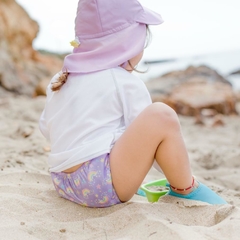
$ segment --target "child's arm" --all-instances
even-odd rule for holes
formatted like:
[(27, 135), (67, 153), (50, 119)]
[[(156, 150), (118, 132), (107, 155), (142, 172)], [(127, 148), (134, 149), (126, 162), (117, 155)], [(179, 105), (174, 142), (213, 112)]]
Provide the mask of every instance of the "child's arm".
[[(126, 127), (130, 125), (135, 118), (148, 106), (153, 103), (152, 102), (152, 101), (149, 93), (143, 81), (137, 77), (131, 76), (131, 79), (126, 79), (119, 81), (118, 87), (119, 89), (119, 93), (123, 107), (124, 114), (124, 118)], [(153, 166), (156, 170), (162, 173), (164, 172), (162, 170), (156, 161), (154, 161)]]
[(120, 96), (123, 107), (124, 118), (126, 127), (128, 127), (132, 122), (145, 108), (151, 104), (152, 104), (152, 101), (149, 93), (145, 85), (142, 80), (134, 76), (133, 76), (129, 79), (123, 80), (119, 87)]

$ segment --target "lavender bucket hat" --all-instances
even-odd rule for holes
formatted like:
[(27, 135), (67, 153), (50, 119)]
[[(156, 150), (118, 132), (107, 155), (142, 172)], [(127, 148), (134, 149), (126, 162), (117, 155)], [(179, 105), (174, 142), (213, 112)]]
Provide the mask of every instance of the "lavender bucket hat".
[(163, 23), (162, 16), (144, 7), (136, 0), (79, 0), (77, 14), (75, 21), (75, 40), (70, 43), (74, 46), (73, 53), (66, 56), (64, 60), (63, 71), (67, 71), (70, 73), (88, 73), (115, 67), (119, 66), (123, 64), (140, 53), (144, 48), (146, 37), (146, 25), (157, 25)]

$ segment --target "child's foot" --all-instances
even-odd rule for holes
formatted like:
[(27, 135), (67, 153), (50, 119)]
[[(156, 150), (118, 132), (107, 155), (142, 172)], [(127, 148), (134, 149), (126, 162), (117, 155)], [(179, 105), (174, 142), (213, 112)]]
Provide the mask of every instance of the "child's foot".
[(171, 186), (169, 192), (166, 194), (173, 196), (186, 199), (195, 200), (209, 203), (210, 204), (227, 204), (227, 202), (219, 196), (213, 191), (209, 188), (203, 184), (198, 182), (198, 187), (190, 193), (186, 195), (174, 192), (171, 188)]
[(142, 190), (139, 188), (137, 192), (136, 193), (136, 194), (141, 196), (146, 197), (146, 193)]

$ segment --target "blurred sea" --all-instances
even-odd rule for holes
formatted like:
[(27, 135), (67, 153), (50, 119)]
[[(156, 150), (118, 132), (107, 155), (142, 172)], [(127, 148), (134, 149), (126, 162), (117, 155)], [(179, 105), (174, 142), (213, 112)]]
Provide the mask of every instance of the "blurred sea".
[[(148, 56), (148, 59), (143, 59), (141, 63), (139, 64), (138, 69), (143, 71), (148, 69), (147, 73), (141, 74), (136, 73), (143, 81), (147, 81), (150, 79), (158, 77), (166, 73), (177, 70), (182, 70), (186, 69), (190, 65), (196, 66), (203, 65), (209, 66), (210, 68), (214, 69), (232, 83), (234, 90), (240, 90), (240, 74), (231, 75), (231, 73), (235, 71), (240, 70), (240, 48), (239, 50), (233, 51), (221, 52), (202, 55), (185, 57), (183, 58), (177, 58), (170, 61), (159, 63), (154, 63), (146, 65), (144, 62), (145, 61), (157, 60), (155, 56), (151, 59)], [(162, 59), (158, 59), (161, 61)], [(163, 59), (166, 60), (168, 59)]]

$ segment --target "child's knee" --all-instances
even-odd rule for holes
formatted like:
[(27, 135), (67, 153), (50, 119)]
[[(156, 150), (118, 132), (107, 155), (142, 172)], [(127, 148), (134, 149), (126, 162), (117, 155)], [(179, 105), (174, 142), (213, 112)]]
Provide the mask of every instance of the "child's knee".
[(151, 116), (157, 119), (158, 122), (161, 123), (168, 124), (179, 125), (179, 121), (178, 117), (176, 113), (172, 108), (165, 104), (160, 102), (156, 102), (151, 105), (149, 111), (150, 109)]

